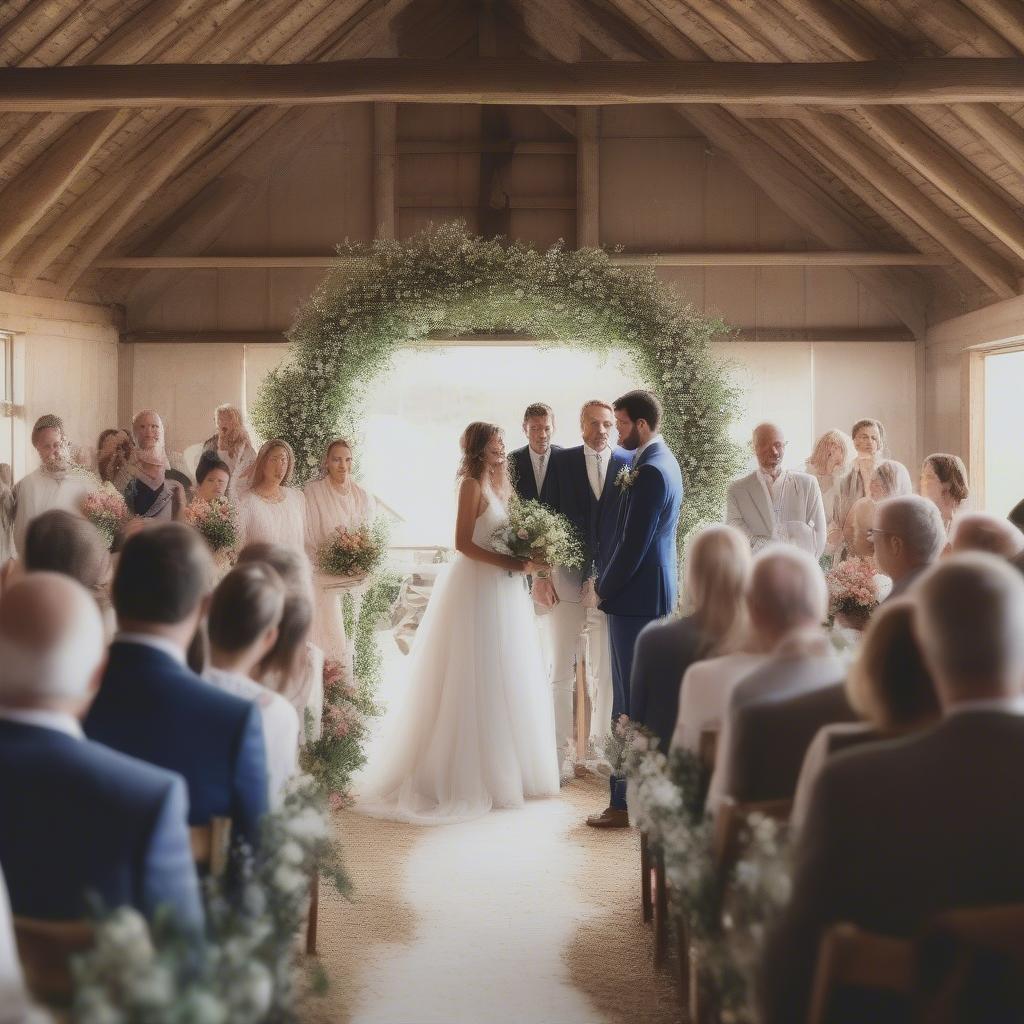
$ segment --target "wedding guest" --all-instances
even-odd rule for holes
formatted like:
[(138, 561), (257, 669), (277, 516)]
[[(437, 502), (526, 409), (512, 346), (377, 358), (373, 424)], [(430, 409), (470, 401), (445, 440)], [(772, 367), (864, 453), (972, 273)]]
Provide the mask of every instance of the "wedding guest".
[(200, 927), (203, 917), (186, 822), (187, 794), (181, 776), (84, 738), (79, 722), (93, 698), (103, 670), (105, 653), (99, 613), (90, 595), (71, 579), (51, 573), (33, 573), (9, 588), (0, 601), (0, 774), (18, 783), (0, 786), (0, 864), (8, 882), (14, 914), (35, 918), (72, 919), (88, 916), (87, 894), (96, 893), (110, 910), (128, 904), (149, 915), (166, 905), (185, 926)]
[(305, 726), (307, 709), (311, 717), (310, 727), (314, 738), (319, 736), (323, 705), (323, 652), (309, 641), (313, 612), (313, 595), (311, 575), (308, 559), (289, 548), (265, 543), (253, 543), (243, 548), (238, 557), (239, 566), (253, 562), (269, 564), (277, 573), (285, 585), (285, 601), (275, 644), (256, 666), (252, 676), (264, 686), (285, 697), (295, 709), (301, 726)]
[[(897, 740), (863, 745), (830, 758), (816, 781), (796, 850), (791, 897), (779, 923), (769, 934), (760, 969), (759, 1003), (764, 1024), (790, 1024), (804, 1019), (821, 936), (838, 920), (895, 937), (912, 937), (934, 914), (950, 908), (1024, 902), (1024, 819), (1011, 810), (1021, 804), (1024, 772), (1024, 629), (1024, 580), (1007, 563), (990, 555), (970, 554), (946, 558), (922, 578), (915, 592), (915, 628), (944, 716), (937, 726)], [(848, 1004), (835, 1009), (854, 1012), (841, 1019), (880, 1020)]]
[(120, 629), (113, 642), (100, 691), (85, 721), (88, 736), (113, 748), (181, 773), (188, 784), (190, 825), (207, 825), (214, 816), (232, 818), (232, 837), (257, 846), (261, 819), (268, 806), (266, 757), (258, 709), (249, 702), (212, 688), (185, 665), (185, 653), (208, 607), (213, 566), (207, 547), (197, 533), (181, 524), (165, 522), (134, 535), (124, 546), (114, 579), (113, 596)]
[(200, 459), (196, 469), (196, 486), (194, 492), (195, 498), (205, 502), (209, 502), (227, 496), (230, 488), (231, 470), (226, 463), (214, 455), (204, 452)]
[[(167, 445), (164, 424), (159, 414), (153, 410), (142, 410), (134, 417), (132, 425), (132, 434), (136, 447), (148, 449), (159, 446), (166, 455)], [(189, 500), (192, 482), (187, 475), (173, 468), (168, 456), (165, 462), (165, 473), (167, 478), (181, 485)], [(130, 463), (134, 466), (134, 452)]]
[(573, 712), (578, 644), (582, 634), (587, 633), (589, 649), (587, 686), (592, 698), (591, 728), (603, 738), (611, 718), (610, 648), (605, 614), (595, 607), (594, 580), (614, 548), (622, 490), (614, 485), (618, 473), (629, 465), (628, 453), (613, 450), (609, 443), (615, 423), (612, 405), (598, 399), (586, 402), (580, 412), (581, 445), (553, 452), (551, 504), (570, 521), (583, 545), (583, 565), (578, 569), (557, 568), (533, 579), (533, 601), (550, 606), (551, 679), (561, 780), (565, 784), (575, 773), (573, 749), (574, 718)]
[(809, 474), (785, 470), (782, 466), (786, 443), (782, 430), (776, 424), (762, 423), (753, 431), (753, 446), (759, 467), (754, 472), (732, 483), (728, 488), (726, 522), (748, 537), (752, 551), (756, 552), (773, 541), (789, 543), (820, 558), (825, 549), (826, 527), (824, 508), (817, 480)]
[(936, 505), (924, 498), (911, 495), (884, 500), (875, 508), (875, 524), (871, 531), (874, 554), (879, 571), (893, 579), (893, 586), (887, 599), (892, 599), (903, 594), (940, 555), (946, 543), (945, 528)]
[(1019, 530), (1024, 534), (1024, 499), (1013, 507), (1006, 518)]
[(271, 805), (279, 805), (287, 782), (295, 770), (298, 748), (299, 720), (295, 710), (285, 698), (261, 685), (254, 679), (257, 666), (275, 645), (285, 603), (285, 586), (277, 572), (269, 564), (253, 562), (238, 566), (229, 572), (214, 591), (207, 622), (210, 664), (203, 676), (216, 687), (255, 703), (260, 712), (266, 749)]
[(767, 550), (755, 558), (748, 593), (748, 609), (753, 627), (762, 637), (772, 637), (775, 642), (767, 659), (735, 685), (730, 694), (717, 749), (716, 760), (707, 798), (708, 809), (714, 811), (725, 796), (745, 801), (792, 798), (805, 751), (820, 726), (839, 719), (831, 716), (853, 717), (844, 699), (807, 712), (805, 706), (775, 714), (783, 703), (842, 682), (845, 672), (822, 628), (828, 612), (828, 590), (818, 563), (807, 553), (786, 547)]
[(840, 561), (845, 555), (844, 528), (854, 504), (860, 499), (867, 496), (874, 471), (885, 456), (885, 433), (883, 425), (876, 419), (861, 419), (854, 424), (851, 433), (856, 454), (853, 464), (839, 483), (833, 507), (833, 515), (828, 528), (828, 544), (830, 551), (834, 552)]
[[(376, 506), (374, 498), (354, 481), (352, 474), (353, 453), (351, 443), (343, 438), (329, 442), (321, 463), (319, 477), (305, 485), (305, 534), (308, 553), (314, 567), (318, 549), (339, 529), (356, 530), (372, 521)], [(318, 579), (314, 588), (314, 614), (311, 640), (330, 658), (344, 662), (348, 652), (339, 591), (326, 589)]]
[(555, 427), (555, 420), (552, 408), (543, 402), (531, 403), (524, 412), (523, 431), (528, 440), (528, 444), (511, 452), (508, 458), (511, 478), (517, 494), (524, 500), (537, 500), (553, 508), (552, 500), (555, 483), (554, 474), (550, 472), (553, 454), (561, 450), (560, 446), (551, 443)]
[(41, 466), (18, 482), (13, 491), (13, 508), (12, 531), (15, 551), (23, 553), (28, 526), (32, 519), (43, 512), (57, 507), (79, 515), (82, 501), (91, 488), (89, 477), (73, 468), (67, 449), (67, 441), (62, 421), (56, 415), (46, 415), (39, 418), (33, 426), (31, 440), (39, 456)]
[(933, 502), (939, 508), (948, 538), (954, 517), (969, 494), (966, 466), (959, 457), (951, 454), (935, 453), (925, 459), (921, 469), (919, 492), (922, 496)]
[[(14, 495), (11, 483), (12, 475), (10, 465), (0, 463), (0, 574), (7, 567), (7, 563), (15, 556), (12, 534), (12, 528), (14, 513)], [(2, 584), (2, 577), (0, 577), (0, 584)]]
[(0, 869), (0, 1024), (52, 1024), (53, 1018), (47, 1013), (37, 1010), (33, 1007), (26, 988), (19, 957), (14, 930), (13, 920), (6, 882)]
[(845, 686), (847, 700), (864, 721), (830, 724), (819, 730), (807, 751), (800, 772), (790, 824), (798, 828), (804, 820), (814, 782), (828, 759), (837, 752), (861, 743), (913, 733), (929, 726), (939, 718), (940, 710), (935, 686), (914, 633), (915, 604), (906, 597), (888, 602), (872, 616), (856, 658), (849, 670)]
[(839, 484), (848, 471), (854, 456), (854, 451), (851, 438), (842, 431), (833, 429), (825, 432), (817, 441), (805, 465), (806, 472), (816, 478), (820, 488), (827, 522), (831, 521)]
[(950, 546), (953, 553), (961, 553), (969, 551), (987, 552), (1012, 561), (1024, 551), (1024, 536), (1010, 521), (987, 513), (969, 512), (960, 514), (953, 525)]
[(272, 439), (261, 447), (253, 467), (253, 486), (240, 503), (238, 519), (241, 543), (245, 545), (256, 542), (280, 545), (305, 555), (305, 502), (302, 492), (290, 486), (294, 465), (294, 454), (290, 445), (282, 439)]
[(149, 447), (138, 447), (133, 454), (133, 478), (125, 488), (124, 497), (130, 513), (141, 519), (163, 521), (181, 521), (188, 499), (184, 487), (177, 481), (171, 478), (168, 472), (169, 464), (162, 445), (157, 444)]
[(874, 470), (869, 483), (867, 496), (858, 500), (853, 506), (847, 518), (843, 534), (847, 554), (865, 559), (874, 558), (874, 545), (870, 535), (874, 523), (874, 514), (878, 503), (888, 498), (913, 495), (913, 487), (909, 473), (903, 465), (893, 460), (882, 460)]
[(658, 736), (660, 749), (667, 754), (677, 724), (682, 678), (694, 663), (736, 653), (748, 639), (745, 593), (750, 569), (750, 547), (745, 537), (728, 525), (712, 525), (704, 529), (687, 544), (684, 596), (691, 613), (683, 617), (670, 616), (652, 623), (643, 629), (637, 639), (631, 675), (630, 716)]
[(252, 438), (241, 411), (233, 405), (223, 403), (215, 411), (216, 434), (204, 442), (204, 452), (209, 452), (228, 466), (231, 483), (230, 496), (237, 501), (251, 488), (253, 481), (252, 474), (257, 455)]
[(101, 433), (97, 445), (97, 472), (103, 482), (110, 482), (119, 492), (123, 493), (133, 477), (130, 461), (134, 446), (133, 440), (128, 431), (118, 428), (108, 428)]

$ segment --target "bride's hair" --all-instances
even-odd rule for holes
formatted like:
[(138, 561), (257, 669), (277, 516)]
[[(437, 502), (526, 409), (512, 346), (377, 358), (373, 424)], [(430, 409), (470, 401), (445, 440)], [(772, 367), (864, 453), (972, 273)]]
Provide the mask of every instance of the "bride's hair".
[[(457, 474), (457, 481), (461, 483), (463, 479), (470, 478), (478, 481), (482, 480), (487, 468), (486, 449), (493, 437), (503, 435), (502, 428), (492, 423), (476, 421), (466, 427), (460, 439), (460, 446), (463, 456)], [(507, 461), (502, 468), (502, 479), (498, 488), (499, 493), (505, 491), (508, 486)]]

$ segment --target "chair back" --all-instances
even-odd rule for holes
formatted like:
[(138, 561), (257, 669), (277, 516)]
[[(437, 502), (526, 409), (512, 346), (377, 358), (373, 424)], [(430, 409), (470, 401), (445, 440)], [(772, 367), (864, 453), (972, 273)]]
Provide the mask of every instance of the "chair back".
[(819, 946), (818, 960), (811, 995), (808, 1024), (824, 1024), (828, 1019), (830, 1004), (836, 991), (843, 988), (881, 990), (897, 994), (909, 995), (913, 987), (915, 975), (915, 957), (912, 942), (865, 931), (847, 922), (839, 922), (826, 931)]
[(57, 921), (37, 919), (16, 916), (13, 921), (18, 953), (28, 990), (36, 1001), (51, 1007), (69, 1006), (73, 993), (73, 980), (70, 965), (71, 956), (89, 949), (94, 940), (94, 930), (91, 923), (84, 921)]
[(709, 779), (713, 772), (716, 760), (719, 732), (719, 727), (704, 728), (700, 733), (699, 740), (698, 753), (700, 764)]
[(205, 869), (213, 877), (219, 877), (223, 875), (228, 865), (231, 838), (232, 820), (228, 817), (213, 817), (208, 825), (190, 827), (190, 837), (193, 859), (198, 867)]
[(792, 800), (776, 800), (760, 802), (741, 802), (728, 797), (722, 800), (715, 815), (712, 840), (713, 859), (719, 876), (723, 881), (741, 854), (741, 838), (748, 818), (757, 813), (782, 822), (788, 822), (792, 809)]

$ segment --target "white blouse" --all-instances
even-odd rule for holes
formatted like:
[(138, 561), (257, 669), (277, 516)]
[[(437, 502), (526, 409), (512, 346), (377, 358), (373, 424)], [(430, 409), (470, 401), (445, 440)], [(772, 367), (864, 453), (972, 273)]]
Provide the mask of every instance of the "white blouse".
[(346, 493), (339, 492), (327, 478), (309, 482), (304, 489), (306, 508), (306, 540), (312, 555), (324, 542), (330, 533), (339, 527), (347, 529), (355, 529), (370, 521), (373, 517), (376, 505), (374, 497), (353, 481), (349, 481)]
[(277, 544), (305, 554), (305, 501), (301, 491), (288, 487), (281, 487), (282, 500), (276, 502), (265, 499), (252, 490), (240, 502), (238, 515), (239, 529), (242, 546), (257, 542)]

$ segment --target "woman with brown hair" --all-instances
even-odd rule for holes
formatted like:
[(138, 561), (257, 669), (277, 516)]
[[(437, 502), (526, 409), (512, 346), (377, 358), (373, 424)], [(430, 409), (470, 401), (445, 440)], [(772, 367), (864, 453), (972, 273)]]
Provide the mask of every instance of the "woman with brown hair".
[(240, 541), (243, 546), (255, 542), (274, 543), (305, 554), (305, 503), (302, 492), (290, 486), (294, 465), (294, 454), (290, 445), (282, 439), (272, 439), (262, 446), (253, 465), (253, 487), (241, 501), (238, 514)]
[(920, 476), (919, 489), (920, 495), (930, 500), (939, 508), (948, 537), (954, 516), (969, 496), (969, 488), (966, 467), (962, 460), (954, 454), (936, 453), (930, 455), (924, 460)]
[(496, 807), (519, 807), (527, 797), (556, 796), (560, 785), (552, 697), (530, 598), (522, 577), (540, 566), (496, 551), (493, 537), (508, 523), (507, 503), (511, 495), (502, 430), (491, 423), (473, 422), (462, 434), (458, 510), (455, 532), (456, 559), (441, 571), (413, 644), (405, 699), (390, 724), (390, 736), (380, 747), (380, 760), (371, 766), (361, 810), (374, 816), (423, 824), (442, 824), (470, 820)]

